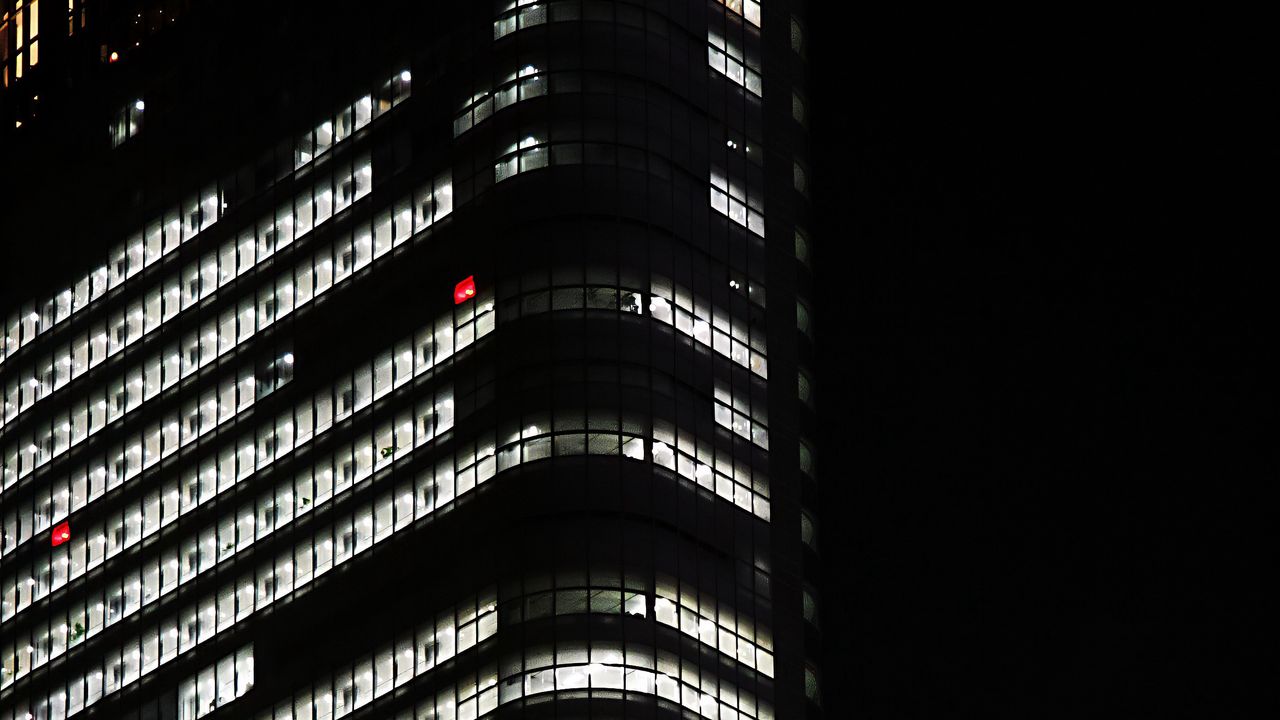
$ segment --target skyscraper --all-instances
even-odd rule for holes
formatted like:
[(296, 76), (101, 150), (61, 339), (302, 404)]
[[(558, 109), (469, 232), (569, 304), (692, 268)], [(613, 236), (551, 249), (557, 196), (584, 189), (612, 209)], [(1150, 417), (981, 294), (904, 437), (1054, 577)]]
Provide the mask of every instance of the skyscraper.
[(818, 658), (811, 296), (807, 218), (803, 4), (781, 0), (474, 2), (383, 0), (333, 9), (317, 3), (71, 0), (2, 0), (0, 223), (4, 288), (0, 447), (0, 718), (475, 718), (479, 716), (789, 718), (821, 715)]

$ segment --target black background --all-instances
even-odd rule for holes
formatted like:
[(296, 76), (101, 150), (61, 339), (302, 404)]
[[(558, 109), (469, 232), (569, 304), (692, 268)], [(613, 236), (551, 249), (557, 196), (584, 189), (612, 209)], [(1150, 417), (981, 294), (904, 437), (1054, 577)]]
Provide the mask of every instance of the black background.
[[(1242, 666), (1245, 642), (1262, 625), (1261, 590), (1275, 550), (1264, 566), (1247, 559), (1262, 518), (1252, 490), (1275, 476), (1274, 393), (1263, 367), (1268, 331), (1264, 250), (1277, 236), (1268, 212), (1276, 203), (1276, 52), (1253, 19), (1056, 6), (1061, 14), (876, 7), (867, 3), (812, 3), (809, 29), (815, 202), (819, 217), (813, 240), (818, 278), (819, 399), (826, 431), (817, 469), (823, 489), (823, 696), (829, 717), (1205, 717), (1251, 707), (1259, 690)], [(1275, 669), (1273, 650), (1252, 667)]]

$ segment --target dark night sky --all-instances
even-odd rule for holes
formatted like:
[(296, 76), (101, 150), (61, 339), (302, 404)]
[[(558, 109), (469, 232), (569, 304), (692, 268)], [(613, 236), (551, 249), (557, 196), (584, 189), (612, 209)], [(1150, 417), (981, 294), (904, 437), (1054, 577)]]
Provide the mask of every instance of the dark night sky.
[(1248, 457), (1266, 447), (1264, 399), (1274, 397), (1260, 366), (1265, 325), (1248, 310), (1265, 307), (1259, 247), (1277, 236), (1265, 209), (1276, 204), (1276, 83), (1264, 75), (1279, 64), (1265, 37), (1237, 37), (1204, 17), (1160, 20), (1114, 9), (1082, 19), (949, 13), (816, 3), (810, 59), (818, 230), (814, 231), (821, 287), (819, 394), (827, 432), (818, 471), (824, 488), (825, 692), (832, 717), (1083, 716), (1215, 716), (1245, 704), (1245, 676), (1221, 672), (1241, 656), (1240, 644), (1263, 615), (1243, 599), (1261, 593), (1239, 579), (1257, 573), (1242, 551), (1258, 523), (1251, 494), (1258, 480), (1275, 477), (1275, 458), (1256, 468)]

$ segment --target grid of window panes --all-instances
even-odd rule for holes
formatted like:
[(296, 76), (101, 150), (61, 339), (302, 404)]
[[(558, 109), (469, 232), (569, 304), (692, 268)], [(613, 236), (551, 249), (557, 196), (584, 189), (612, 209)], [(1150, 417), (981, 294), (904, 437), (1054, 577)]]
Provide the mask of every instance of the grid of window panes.
[(128, 103), (116, 112), (109, 127), (112, 148), (117, 147), (141, 132), (145, 106), (144, 101), (139, 99)]
[[(287, 522), (276, 506), (278, 496), (296, 491), (305, 513), (369, 475), (378, 467), (404, 457), (452, 423), (452, 396), (437, 394), (397, 412), (361, 440), (340, 447), (307, 474), (309, 488), (298, 477), (263, 495), (256, 508), (247, 506), (134, 570), (102, 591), (102, 601), (81, 603), (69, 609), (66, 623), (55, 620), (31, 630), (27, 647), (21, 639), (0, 650), (1, 688), (68, 650), (81, 640), (135, 611)], [(202, 499), (243, 480), (316, 431), (368, 405), (417, 374), (421, 374), (492, 330), (492, 303), (481, 298), (390, 348), (356, 373), (302, 405), (261, 428), (256, 439), (248, 434), (235, 452), (219, 453), (189, 472), (183, 482), (188, 504), (199, 486)], [(363, 549), (361, 538), (374, 538), (373, 515), (357, 516), (353, 522), (325, 530), (343, 539), (336, 561)], [(121, 517), (114, 535), (123, 539), (122, 529), (133, 528), (130, 537), (141, 537), (144, 518), (155, 524), (160, 513), (159, 496), (153, 495), (150, 514), (144, 510)], [(453, 472), (448, 472), (448, 489), (437, 489), (435, 483), (445, 484), (445, 474), (433, 481), (429, 472), (422, 480), (431, 486), (422, 493), (430, 505), (418, 512), (429, 512), (438, 498), (452, 498)], [(475, 452), (459, 474), (460, 488), (464, 492), (474, 485)], [(69, 565), (73, 551), (106, 544), (93, 536), (86, 544), (72, 544), (56, 567)], [(379, 521), (377, 539), (384, 538), (394, 525)], [(283, 570), (272, 569), (266, 582), (274, 588)], [(317, 536), (314, 547), (332, 548), (332, 541)], [(164, 494), (170, 500), (183, 497), (175, 486)], [(391, 508), (390, 493), (377, 506)], [(292, 578), (292, 561), (286, 559), (287, 575)], [(492, 469), (493, 449), (486, 454)], [(121, 677), (129, 677), (127, 665)]]
[(686, 582), (683, 593), (674, 577), (660, 575), (652, 586), (642, 578), (631, 576), (624, 579), (608, 572), (592, 571), (589, 584), (583, 583), (585, 572), (579, 578), (559, 577), (553, 584), (551, 575), (527, 578), (524, 583), (525, 594), (515, 597), (503, 597), (499, 608), (502, 627), (541, 618), (580, 614), (624, 615), (643, 618), (651, 617), (657, 622), (674, 628), (767, 677), (773, 677), (772, 639), (768, 629), (759, 625), (751, 615), (737, 612)]
[[(108, 252), (108, 262), (43, 302), (29, 302), (8, 316), (4, 325), (4, 341), (0, 351), (0, 364), (36, 338), (87, 309), (91, 303), (103, 297), (146, 268), (160, 261), (216, 223), (227, 210), (227, 189), (216, 183), (211, 183), (198, 193), (192, 193), (186, 201), (157, 217), (125, 242)], [(366, 95), (322, 121), (317, 127), (302, 134), (294, 141), (295, 170), (300, 170), (350, 138), (355, 132), (409, 97), (410, 77), (406, 69), (380, 85), (376, 93)], [(337, 197), (341, 201), (342, 189), (354, 180), (349, 172), (345, 180), (335, 179), (330, 194), (317, 188), (315, 210), (308, 210), (311, 200), (298, 204), (299, 229), (288, 237), (300, 236), (309, 229), (308, 217), (325, 217), (333, 211), (330, 198)], [(238, 265), (220, 269), (220, 279), (230, 270), (239, 275), (255, 262), (265, 260), (265, 254), (242, 267)], [(126, 107), (141, 113), (140, 101), (135, 101)], [(273, 177), (262, 190), (269, 190), (277, 181)], [(271, 226), (270, 219), (263, 219), (258, 227)], [(268, 242), (267, 256), (275, 247), (275, 242)], [(10, 411), (7, 406), (3, 411), (6, 419)], [(50, 363), (37, 363), (37, 367), (46, 367)]]
[[(451, 312), (379, 354), (376, 358), (284, 411), (281, 415), (190, 465), (181, 475), (95, 526), (77, 529), (76, 536), (30, 568), (5, 578), (0, 587), (4, 621), (75, 579), (239, 483), (245, 482), (283, 456), (316, 441), (336, 424), (372, 405), (414, 378), (422, 376), (493, 329), (493, 303), (483, 295), (465, 309)], [(370, 437), (338, 452), (331, 465), (315, 468), (316, 477), (327, 480), (319, 494), (298, 485), (297, 515), (309, 511), (313, 498), (328, 499), (336, 475), (339, 491), (376, 468), (401, 458), (453, 424), (452, 393), (443, 390), (398, 410), (382, 407), (394, 420), (385, 422)], [(256, 536), (252, 513), (245, 511), (218, 524), (217, 543), (210, 527), (207, 541), (189, 543), (207, 553), (207, 562), (191, 564), (183, 573), (172, 575), (182, 582), (248, 544), (288, 522), (296, 508), (275, 502), (292, 496), (292, 480), (260, 501)], [(112, 475), (113, 481), (105, 484), (106, 467), (72, 473), (49, 500), (6, 516), (6, 530), (22, 538), (21, 529), (34, 528), (38, 533), (66, 515), (74, 492), (78, 507), (133, 478), (135, 474)], [(176, 584), (162, 582), (159, 569), (149, 572), (136, 567), (126, 585), (149, 576), (144, 596), (153, 600)], [(161, 426), (155, 426), (156, 438), (145, 432), (139, 442), (145, 447), (162, 442)], [(61, 514), (51, 515), (53, 497), (59, 497)], [(294, 361), (290, 353), (283, 364), (291, 368)]]
[[(452, 425), (452, 392), (446, 387), (402, 408), (396, 416), (401, 422), (393, 427), (389, 421), (365, 436), (340, 445), (306, 472), (317, 479), (318, 489), (313, 491), (291, 478), (263, 494), (256, 503), (225, 514), (202, 531), (183, 539), (169, 538), (173, 545), (144, 558), (134, 558), (135, 565), (126, 569), (119, 581), (123, 587), (142, 588), (141, 606), (153, 602), (274, 531), (284, 529), (294, 517), (324, 504), (335, 492), (339, 493), (394, 460), (392, 453), (382, 453), (383, 448), (393, 448), (400, 458), (408, 457), (412, 451)], [(278, 457), (293, 450), (296, 436), (302, 432), (289, 413), (278, 422), (261, 427), (255, 444), (253, 435), (243, 436), (238, 447), (231, 446), (186, 473), (180, 486), (170, 482), (166, 492), (154, 491), (116, 511), (97, 524), (77, 529), (77, 536), (32, 567), (6, 579), (3, 587), (7, 621), (41, 598), (70, 586), (92, 569), (177, 521), (185, 499), (187, 513), (264, 469)], [(348, 392), (346, 411), (334, 410), (339, 421), (352, 414), (351, 404), (362, 410)], [(293, 508), (291, 493), (297, 488), (303, 508)], [(305, 428), (306, 433), (322, 434), (324, 429)], [(97, 625), (86, 626), (89, 636), (97, 632)]]
[(454, 121), (454, 136), (457, 137), (486, 120), (496, 112), (511, 106), (518, 102), (544, 96), (551, 93), (573, 93), (581, 90), (582, 80), (579, 73), (569, 72), (543, 73), (531, 63), (500, 78), (492, 90), (481, 90), (468, 99)]
[[(57, 410), (47, 424), (5, 448), (6, 471), (13, 466), (17, 479), (32, 474), (37, 468), (67, 453), (89, 438), (137, 410), (145, 400), (155, 398), (163, 388), (170, 388), (177, 382), (176, 377), (166, 384), (161, 380), (160, 363), (155, 364), (156, 371), (144, 374), (143, 368), (137, 368), (106, 386), (98, 388), (84, 401)], [(124, 443), (122, 452), (112, 462), (117, 472), (130, 477), (213, 430), (272, 390), (275, 382), (259, 387), (253, 366), (245, 366), (203, 389), (204, 402), (189, 401), (183, 408), (173, 411), (134, 441)]]
[(673, 327), (677, 330), (764, 379), (768, 379), (768, 366), (765, 335), (722, 309), (713, 306), (702, 297), (662, 276), (655, 276), (652, 282), (649, 311), (655, 319)]
[(9, 87), (40, 63), (41, 0), (7, 0), (0, 4), (0, 86)]
[(758, 97), (763, 95), (763, 81), (760, 72), (760, 59), (754, 43), (744, 43), (744, 33), (741, 24), (729, 22), (726, 28), (713, 25), (708, 30), (708, 65), (720, 74)]
[[(527, 279), (519, 293), (501, 293), (497, 313), (499, 326), (527, 316), (550, 312), (593, 311), (613, 311), (625, 316), (644, 316), (647, 304), (652, 318), (674, 327), (709, 349), (743, 367), (750, 367), (757, 378), (768, 369), (763, 353), (764, 336), (757, 332), (738, 341), (739, 331), (746, 335), (747, 324), (736, 322), (729, 314), (705, 304), (685, 289), (659, 276), (653, 283), (656, 290), (677, 299), (676, 312), (672, 312), (673, 301), (666, 301), (660, 294), (648, 295), (637, 289), (602, 286), (553, 287)], [(733, 452), (686, 432), (655, 418), (651, 452), (655, 463), (677, 472), (680, 476), (762, 518), (770, 518), (767, 475), (746, 458), (734, 459)], [(731, 394), (725, 404), (730, 420), (724, 427), (768, 450), (767, 409), (763, 389), (741, 377), (738, 384), (753, 388), (752, 393), (742, 393), (737, 403)], [(624, 446), (623, 455), (640, 458), (641, 446)], [(530, 422), (533, 427), (547, 427), (547, 418)], [(719, 408), (723, 403), (709, 401), (708, 408)], [(759, 352), (747, 349), (752, 343), (761, 347)], [(711, 317), (717, 329), (713, 339)]]
[(756, 0), (711, 0), (722, 5), (728, 9), (742, 16), (748, 21), (757, 26), (761, 25), (761, 3)]
[(721, 214), (727, 216), (737, 224), (762, 237), (765, 236), (763, 205), (758, 193), (749, 193), (743, 185), (729, 178), (714, 167), (710, 178), (710, 206)]
[[(146, 367), (169, 368), (176, 359), (192, 370), (248, 340), (252, 335), (346, 280), (392, 249), (452, 210), (452, 187), (447, 175), (442, 177), (375, 214), (371, 222), (358, 226), (332, 243), (303, 258), (299, 264), (263, 285), (257, 293), (242, 299), (236, 308), (228, 308), (218, 318), (207, 321), (201, 331), (188, 333), (180, 346), (172, 347), (151, 359)], [(51, 449), (56, 428), (52, 426), (33, 431), (26, 443), (18, 442), (7, 446), (2, 457), (4, 485), (6, 490), (53, 458)], [(219, 254), (210, 253), (198, 271), (216, 276)], [(133, 370), (134, 377), (142, 377), (144, 366)], [(194, 264), (191, 283), (196, 276)]]
[(382, 644), (377, 650), (359, 657), (352, 663), (319, 677), (308, 686), (296, 689), (291, 697), (256, 717), (294, 720), (343, 717), (419, 677), (429, 673), (439, 665), (473, 649), (496, 635), (498, 628), (498, 613), (494, 590), (490, 589), (439, 612), (416, 628)]
[(181, 683), (178, 690), (178, 715), (183, 720), (191, 720), (202, 717), (242, 696), (252, 688), (254, 680), (253, 644), (250, 643), (227, 655)]
[[(644, 301), (640, 294), (634, 291), (619, 291), (614, 288), (562, 288), (556, 291), (554, 303), (558, 309), (573, 309), (573, 307), (599, 307), (599, 309), (620, 309), (634, 313), (643, 307)], [(704, 480), (714, 477), (707, 464), (698, 463), (691, 475), (691, 479)], [(44, 512), (37, 513), (36, 528), (44, 529), (48, 523), (41, 523), (40, 518), (58, 519), (61, 515), (48, 515), (47, 508), (51, 503), (46, 503)], [(529, 297), (525, 303), (525, 311), (536, 311), (540, 305), (536, 297)], [(12, 607), (26, 607), (22, 594), (15, 592), (17, 599)], [(745, 502), (745, 507), (760, 505), (760, 501)], [(60, 492), (61, 496), (66, 497), (70, 495), (70, 487)], [(9, 535), (21, 537), (27, 535), (19, 530)], [(459, 337), (467, 338), (467, 332), (464, 326)], [(722, 487), (721, 494), (733, 498), (733, 492), (724, 492)], [(45, 573), (33, 573), (31, 577), (44, 577)], [(80, 474), (81, 481), (77, 486), (83, 486), (84, 474)], [(34, 595), (39, 597), (41, 588), (37, 587)], [(708, 482), (708, 486), (716, 487), (717, 482)], [(738, 493), (749, 498), (751, 493)], [(402, 356), (408, 357), (407, 347)], [(74, 482), (73, 478), (68, 478), (69, 485)], [(733, 478), (732, 470), (726, 477)], [(724, 484), (724, 474), (721, 474), (722, 479), (720, 484)], [(443, 338), (435, 338), (439, 342), (443, 342)], [(81, 492), (77, 492), (76, 496), (81, 498)], [(536, 452), (533, 447), (528, 452)], [(481, 300), (481, 307), (486, 306)], [(232, 452), (229, 447), (228, 456)], [(242, 445), (251, 445), (247, 442)], [(13, 588), (12, 583), (8, 587)]]
[[(661, 272), (610, 283), (523, 285), (519, 293), (481, 300), (387, 349), (351, 375), (238, 428), (239, 398), (222, 410), (220, 385), (196, 389), (215, 398), (211, 418), (229, 423), (218, 439), (163, 478), (146, 458), (170, 455), (169, 424), (182, 446), (185, 405), (103, 455), (51, 478), (40, 475), (42, 443), (9, 442), (0, 456), (7, 502), (0, 553), (6, 555), (100, 497), (103, 506), (51, 555), (5, 567), (0, 596), (13, 639), (0, 648), (1, 688), (68, 653), (86, 639), (234, 558), (235, 578), (160, 607), (165, 617), (142, 616), (137, 636), (110, 646), (97, 667), (70, 676), (41, 702), (12, 708), (56, 717), (76, 713), (209, 641), (236, 633), (237, 624), (382, 541), (408, 529), (509, 469), (554, 458), (592, 455), (652, 465), (654, 482), (675, 482), (713, 503), (732, 505), (750, 525), (770, 522), (766, 339), (757, 319), (766, 303), (762, 272), (748, 278), (741, 253), (732, 260), (702, 248), (722, 287), (710, 292), (703, 276)], [(292, 267), (249, 288), (241, 280), (290, 242), (315, 242), (312, 230), (372, 189), (371, 155), (358, 148), (316, 170), (329, 173), (244, 231), (171, 273), (147, 273), (152, 283), (111, 313), (85, 313), (97, 326), (58, 337), (66, 342), (6, 377), (0, 429), (53, 395), (84, 416), (85, 437), (93, 434), (92, 406), (104, 396), (141, 378), (143, 402), (158, 398), (209, 363), (236, 365), (257, 333), (383, 257), (453, 209), (451, 172), (382, 208), (325, 247), (291, 250)], [(601, 642), (530, 646), (496, 664), (448, 678), (405, 717), (476, 716), (531, 697), (588, 697), (594, 692), (630, 691), (703, 717), (773, 717), (767, 704), (725, 678), (774, 674), (773, 647), (765, 622), (667, 578), (653, 584), (560, 586), (513, 599), (521, 608), (554, 607), (554, 615), (621, 614), (673, 629), (737, 670), (718, 674), (663, 649)], [(487, 333), (529, 315), (561, 312), (630, 324), (676, 339), (714, 373), (705, 385), (651, 368), (677, 400), (679, 422), (655, 413), (530, 410), (484, 428), (453, 429), (453, 385), (421, 373)], [(556, 125), (514, 130), (495, 114), (526, 99), (583, 90), (589, 71), (556, 71), (521, 61), (454, 106), (454, 139), (487, 120), (495, 130), (494, 152), (472, 165), (497, 181), (559, 165), (597, 165), (649, 170), (669, 180), (673, 166), (711, 194), (702, 210), (724, 214), (732, 242), (764, 244), (763, 194), (758, 176), (763, 144), (717, 125), (711, 166), (694, 169), (637, 144), (576, 141)], [(318, 680), (273, 710), (274, 717), (343, 716), (387, 694), (447, 658), (496, 633), (498, 616), (491, 598), (448, 613), (449, 624), (420, 628)], [(41, 306), (33, 303), (6, 319), (2, 360), (160, 259), (224, 215), (224, 194), (216, 185), (138, 233), (106, 266)], [(720, 75), (745, 89), (747, 115), (761, 108), (760, 5), (752, 0), (709, 0), (708, 60)], [(292, 139), (294, 169), (303, 169), (408, 95), (407, 70)], [(636, 6), (516, 0), (499, 4), (493, 39), (557, 21), (610, 18), (641, 29), (654, 20)], [(234, 654), (194, 670), (180, 688), (182, 717), (201, 717), (247, 692)], [(224, 313), (141, 361), (136, 354), (114, 355), (226, 286)], [(204, 528), (182, 527), (178, 518), (244, 484), (305, 445), (309, 453), (217, 513)], [(803, 402), (811, 402), (811, 377), (782, 353), (777, 367)], [(294, 546), (265, 558), (249, 550), (256, 541), (284, 530)], [(30, 607), (52, 607), (74, 591), (85, 601), (40, 617)], [(802, 542), (816, 548), (816, 520), (801, 513)], [(796, 320), (803, 337), (812, 333), (807, 304), (800, 300)], [(155, 478), (156, 484), (127, 499), (113, 490)], [(268, 352), (276, 365), (295, 362), (287, 343)], [(812, 477), (812, 449), (801, 440), (800, 472)], [(755, 572), (767, 574), (768, 561), (753, 557)], [(70, 386), (86, 373), (97, 387)], [(195, 427), (202, 423), (200, 399), (194, 399)], [(796, 231), (797, 258), (809, 249)], [(806, 619), (816, 603), (805, 588)], [(171, 525), (162, 542), (143, 544)]]
[(717, 424), (732, 431), (736, 435), (752, 442), (765, 450), (769, 450), (767, 404), (758, 396), (753, 400), (750, 390), (735, 393), (721, 379), (715, 382), (715, 419)]
[(556, 1), (538, 0), (515, 0), (503, 4), (501, 13), (493, 24), (493, 36), (496, 41), (517, 31), (552, 22), (574, 21), (581, 17), (581, 0), (560, 0)]
[(650, 696), (667, 711), (685, 710), (700, 717), (771, 720), (774, 716), (771, 706), (706, 669), (676, 653), (635, 644), (600, 642), (565, 641), (551, 645), (531, 645), (518, 654), (503, 656), (501, 665), (487, 665), (474, 672), (461, 673), (462, 678), (395, 717), (422, 720), (483, 716), (502, 706), (553, 697), (558, 700), (583, 699), (594, 697), (617, 698), (622, 690), (633, 696)]
[[(152, 393), (164, 391), (165, 385), (183, 377), (184, 360), (192, 371), (199, 367), (201, 356), (208, 362), (236, 340), (247, 340), (246, 327), (252, 327), (252, 320), (266, 318), (266, 324), (275, 319), (277, 309), (283, 314), (356, 271), (373, 259), (382, 255), (452, 209), (452, 196), (447, 176), (381, 211), (366, 229), (356, 229), (343, 245), (332, 247), (306, 261), (306, 273), (287, 273), (288, 282), (270, 283), (258, 295), (256, 304), (251, 300), (243, 303), (241, 318), (232, 309), (220, 325), (212, 325), (211, 332), (192, 333), (192, 352), (178, 351), (176, 347), (159, 355), (133, 372), (124, 373), (128, 379), (145, 378)], [(69, 644), (78, 644), (102, 627), (102, 620), (132, 614), (141, 604), (159, 598), (163, 568), (172, 568), (175, 563), (171, 560), (162, 564), (144, 564), (115, 585), (119, 593), (104, 594), (101, 602), (85, 604), (81, 610), (72, 610), (69, 623), (51, 624), (48, 629), (30, 633), (27, 648), (19, 641), (4, 648), (3, 678), (5, 687), (30, 670), (65, 651)], [(107, 524), (116, 529), (101, 527), (98, 532), (82, 533), (83, 528), (78, 528), (76, 537), (84, 542), (69, 544), (58, 559), (22, 582), (6, 583), (5, 618), (31, 601), (32, 591), (38, 594), (46, 592), (50, 584), (61, 582), (69, 572), (73, 557), (84, 557), (83, 562), (101, 562), (108, 553), (108, 537), (112, 538), (110, 553), (118, 552), (144, 536), (140, 525), (147, 525), (147, 535), (161, 526), (160, 505), (174, 506), (170, 503), (161, 503), (159, 493), (152, 493), (137, 511), (123, 511)], [(136, 476), (130, 464), (112, 475), (114, 483), (106, 477), (106, 460), (97, 469), (70, 475), (60, 490), (50, 497), (50, 503), (40, 502), (28, 512), (19, 511), (6, 514), (4, 542), (0, 546), (11, 552), (16, 544), (30, 537), (36, 527), (47, 527), (47, 521), (69, 512), (72, 507), (72, 489), (76, 488), (76, 505), (82, 505), (92, 494), (90, 487), (111, 489)], [(479, 323), (468, 319), (448, 331), (448, 341), (431, 341), (422, 356), (428, 364), (436, 351), (446, 357), (457, 342), (458, 349), (493, 326), (485, 324), (486, 309), (479, 314)], [(263, 438), (261, 429), (256, 444), (251, 436), (246, 436), (248, 456), (272, 453), (279, 438)], [(168, 454), (168, 433), (185, 426), (170, 420), (155, 424), (160, 457)], [(219, 416), (218, 401), (228, 394), (216, 391), (209, 393), (214, 400), (211, 405), (193, 401), (191, 405), (198, 420), (204, 415)], [(244, 448), (227, 454), (240, 462), (241, 469), (227, 471), (237, 479), (244, 479), (253, 468), (253, 462), (244, 460)], [(121, 683), (131, 672), (128, 652), (123, 654), (122, 664), (113, 668)], [(225, 250), (207, 255), (204, 264), (216, 268), (219, 260), (231, 254)], [(151, 430), (144, 430), (136, 444), (146, 450), (150, 445)], [(292, 351), (272, 363), (276, 365), (292, 364)], [(15, 458), (5, 469), (26, 475)], [(213, 342), (208, 352), (198, 352), (199, 343), (207, 338)], [(137, 402), (153, 398), (141, 388)], [(236, 319), (248, 319), (238, 333)], [(361, 455), (370, 456), (374, 447), (361, 449)], [(16, 478), (6, 472), (9, 486), (13, 486)], [(398, 380), (403, 380), (402, 361), (394, 363), (402, 373)], [(163, 307), (163, 301), (150, 302), (151, 307)], [(219, 490), (229, 487), (215, 478)], [(91, 684), (101, 674), (86, 676)], [(251, 374), (247, 381), (250, 388), (254, 379)], [(167, 492), (165, 497), (174, 497), (174, 492)], [(233, 260), (228, 269), (237, 267)], [(187, 483), (188, 488), (195, 487), (195, 483)], [(196, 567), (201, 566), (197, 554)], [(269, 389), (279, 383), (269, 383)], [(147, 455), (147, 467), (152, 457)], [(126, 394), (121, 400), (127, 404)], [(188, 490), (187, 500), (193, 496)]]
[[(767, 633), (757, 634), (751, 621), (710, 605), (699, 606), (696, 596), (677, 599), (675, 582), (661, 579), (656, 594), (642, 582), (619, 583), (616, 577), (602, 586), (566, 587), (503, 598), (500, 607), (491, 592), (438, 614), (435, 619), (380, 645), (375, 651), (320, 677), (258, 715), (256, 720), (294, 720), (343, 717), (431, 673), (441, 664), (518, 624), (546, 617), (588, 614), (622, 615), (672, 626), (701, 644), (768, 676), (772, 675), (772, 655), (762, 648), (769, 644)], [(534, 645), (517, 654), (503, 653), (500, 674), (483, 668), (478, 676), (464, 673), (456, 684), (447, 684), (398, 718), (479, 717), (503, 705), (546, 692), (581, 690), (623, 690), (656, 696), (708, 717), (773, 717), (768, 705), (713, 674), (701, 679), (680, 655), (643, 645), (602, 642), (586, 645), (566, 641), (553, 648)], [(528, 586), (551, 583), (534, 580)]]
[[(536, 417), (525, 417), (509, 437), (458, 443), (456, 450), (417, 474), (414, 485), (386, 490), (334, 524), (317, 528), (309, 539), (259, 569), (255, 583), (251, 577), (208, 597), (208, 608), (217, 598), (218, 606), (217, 632), (272, 602), (275, 597), (346, 560), (470, 492), (502, 471), (552, 456), (613, 455), (644, 461), (644, 442), (624, 429), (641, 425), (624, 419), (622, 434), (606, 431), (612, 422), (606, 418), (580, 417), (578, 422), (592, 429), (585, 432), (564, 421), (554, 433), (538, 426)], [(377, 451), (382, 447), (410, 446), (411, 440), (396, 433), (416, 424), (401, 412), (396, 425), (384, 421), (376, 431), (321, 458), (320, 464), (303, 470), (201, 532), (168, 549), (102, 590), (102, 599), (73, 604), (64, 619), (59, 615), (31, 630), (30, 637), (0, 649), (6, 685), (68, 651), (85, 638), (134, 613), (265, 536), (287, 525), (294, 513), (302, 515), (349, 494), (356, 485), (393, 459)], [(751, 492), (715, 471), (715, 494), (751, 513)], [(655, 422), (651, 458), (661, 466), (677, 435), (672, 424)], [(450, 414), (436, 416), (423, 407), (446, 413), (452, 398), (436, 395), (434, 402), (416, 405), (424, 418), (432, 419), (432, 433), (451, 425)], [(708, 466), (682, 453), (682, 472), (701, 484), (712, 474)], [(171, 658), (158, 646), (159, 655), (141, 664), (143, 674)], [(680, 432), (679, 445), (701, 455), (691, 433)], [(190, 626), (183, 637), (200, 643), (212, 635)], [(116, 672), (124, 685), (133, 680), (127, 665)], [(767, 505), (756, 513), (767, 521)], [(90, 703), (98, 698), (91, 693), (83, 697)], [(140, 528), (143, 512), (133, 517)], [(192, 623), (202, 621), (191, 610)], [(185, 652), (189, 644), (174, 651)]]
[[(371, 166), (367, 155), (357, 158), (351, 169), (324, 178), (266, 217), (241, 233), (143, 292), (137, 299), (82, 332), (32, 365), (21, 369), (5, 386), (5, 424), (12, 421), (77, 378), (128, 348), (149, 339), (159, 328), (210, 297), (237, 278), (255, 271), (258, 264), (266, 262), (277, 252), (328, 221), (335, 214), (369, 193), (371, 185)], [(198, 338), (210, 344), (196, 352), (193, 346), (184, 347), (183, 360), (187, 373), (234, 348), (275, 320), (277, 305), (293, 308), (292, 287), (281, 298), (271, 297), (269, 285), (261, 290), (262, 300), (255, 304), (252, 293), (238, 301), (238, 311), (228, 308), (217, 321), (210, 320)], [(154, 230), (158, 244), (161, 231), (157, 226)], [(262, 317), (256, 315), (261, 305)]]

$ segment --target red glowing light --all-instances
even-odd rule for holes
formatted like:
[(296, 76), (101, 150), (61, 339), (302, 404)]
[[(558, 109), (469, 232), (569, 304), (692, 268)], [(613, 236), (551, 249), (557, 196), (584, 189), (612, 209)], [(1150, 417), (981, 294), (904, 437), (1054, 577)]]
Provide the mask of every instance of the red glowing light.
[(476, 293), (476, 289), (474, 276), (469, 276), (455, 286), (454, 295), (455, 304), (460, 304), (474, 297)]
[(117, 51), (112, 51), (109, 56), (109, 62), (112, 63), (119, 61), (119, 55)]
[(54, 528), (51, 535), (51, 542), (52, 546), (56, 547), (68, 541), (71, 536), (69, 522), (63, 522)]

